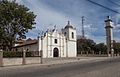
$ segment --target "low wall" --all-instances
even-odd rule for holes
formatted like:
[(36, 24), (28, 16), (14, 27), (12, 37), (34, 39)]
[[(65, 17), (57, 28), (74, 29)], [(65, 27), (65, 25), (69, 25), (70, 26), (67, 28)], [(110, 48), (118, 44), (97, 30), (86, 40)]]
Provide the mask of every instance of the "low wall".
[(14, 65), (21, 65), (22, 63), (22, 58), (3, 58), (3, 66)]
[[(61, 63), (69, 61), (73, 61), (74, 60), (75, 61), (80, 59), (76, 57), (65, 58), (67, 57), (63, 58), (43, 58), (42, 61), (43, 64), (48, 64), (57, 63), (55, 62), (60, 63)], [(3, 66), (9, 66), (22, 65), (23, 61), (23, 58), (3, 58)], [(25, 64), (40, 64), (41, 62), (41, 58), (39, 57), (26, 57), (25, 60)]]
[(26, 58), (26, 64), (30, 64), (39, 63), (41, 62), (41, 58), (39, 57), (28, 57), (30, 58)]
[[(22, 65), (23, 58), (3, 58), (3, 66), (7, 66), (16, 65)], [(27, 64), (40, 63), (40, 57), (28, 57), (25, 59), (26, 63)]]

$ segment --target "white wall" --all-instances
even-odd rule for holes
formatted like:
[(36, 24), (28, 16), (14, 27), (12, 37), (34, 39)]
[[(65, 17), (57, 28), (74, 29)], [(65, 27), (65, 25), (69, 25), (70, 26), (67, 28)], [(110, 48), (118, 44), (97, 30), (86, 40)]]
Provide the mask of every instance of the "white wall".
[[(46, 33), (46, 35), (43, 39), (43, 58), (52, 58), (53, 56), (53, 52), (54, 48), (58, 48), (59, 50), (59, 57), (66, 57), (66, 48), (64, 46), (66, 45), (65, 42), (66, 44), (65, 40), (65, 36), (63, 34), (59, 33), (57, 32), (59, 31), (53, 31), (55, 32), (50, 32)], [(41, 40), (39, 39), (40, 40), (39, 43), (40, 44), (39, 47), (40, 49), (38, 50), (41, 50)], [(57, 39), (57, 43), (55, 43), (55, 39)]]
[(76, 47), (77, 49), (76, 44), (76, 42), (69, 41), (68, 44), (68, 57), (76, 57), (77, 56), (77, 52)]
[[(74, 40), (75, 42), (77, 38), (76, 37), (76, 30), (74, 29), (69, 28), (69, 40)], [(74, 38), (72, 38), (72, 31), (74, 34)]]
[(38, 51), (38, 44), (39, 43), (35, 44), (24, 46), (16, 48), (18, 51), (21, 51), (29, 49), (29, 51)]

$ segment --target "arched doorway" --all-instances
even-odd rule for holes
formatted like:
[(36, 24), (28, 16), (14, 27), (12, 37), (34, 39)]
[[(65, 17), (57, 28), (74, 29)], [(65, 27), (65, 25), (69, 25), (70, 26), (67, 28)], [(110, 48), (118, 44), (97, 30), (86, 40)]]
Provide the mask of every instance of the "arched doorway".
[(53, 53), (53, 57), (59, 57), (59, 52), (58, 48), (54, 48)]

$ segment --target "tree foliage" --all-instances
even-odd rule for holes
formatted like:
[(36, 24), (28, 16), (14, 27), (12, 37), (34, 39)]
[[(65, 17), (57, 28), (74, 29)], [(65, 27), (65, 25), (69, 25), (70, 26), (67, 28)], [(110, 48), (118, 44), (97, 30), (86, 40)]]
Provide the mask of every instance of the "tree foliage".
[(107, 48), (105, 44), (103, 43), (96, 44), (93, 40), (89, 39), (84, 39), (80, 38), (82, 39), (77, 39), (77, 50), (79, 54), (81, 51), (86, 52), (92, 53), (93, 50), (94, 52), (94, 53), (98, 54), (100, 51), (102, 54), (106, 54), (107, 52)]
[(114, 42), (113, 45), (115, 55), (116, 54), (120, 54), (120, 43), (118, 42)]
[(81, 39), (77, 39), (77, 50), (79, 54), (81, 51), (85, 51), (84, 52), (86, 51), (93, 50), (95, 45), (97, 44), (92, 40), (90, 39), (85, 39), (79, 38)]
[(9, 49), (10, 50), (14, 44), (17, 37), (18, 38), (24, 38), (26, 33), (29, 32), (27, 31), (33, 29), (33, 26), (31, 26), (35, 24), (35, 21), (36, 15), (33, 14), (33, 12), (31, 12), (28, 8), (23, 5), (20, 5), (14, 1), (2, 0), (0, 0), (0, 42), (1, 48), (5, 50)]
[(103, 43), (98, 43), (100, 44), (96, 44), (95, 47), (94, 51), (97, 53), (101, 52), (103, 54), (107, 54), (107, 48), (105, 44)]

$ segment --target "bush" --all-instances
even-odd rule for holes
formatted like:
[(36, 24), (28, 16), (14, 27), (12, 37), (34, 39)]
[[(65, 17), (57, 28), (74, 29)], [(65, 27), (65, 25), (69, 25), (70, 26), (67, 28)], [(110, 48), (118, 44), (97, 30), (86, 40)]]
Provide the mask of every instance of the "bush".
[(6, 58), (11, 58), (18, 57), (22, 57), (23, 56), (23, 52), (16, 52), (8, 51), (4, 51), (3, 53), (3, 57)]
[[(17, 57), (15, 58), (19, 57), (23, 57), (23, 52), (18, 52), (8, 51), (4, 51), (3, 53), (3, 57), (6, 58), (14, 58)], [(33, 57), (32, 52), (26, 52), (26, 57), (32, 57), (32, 55)]]

